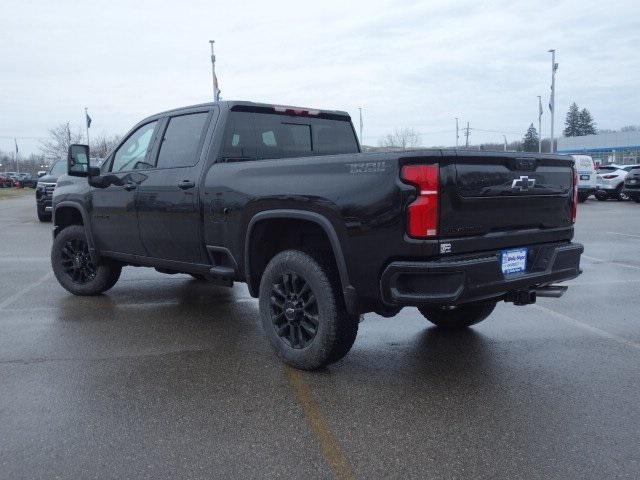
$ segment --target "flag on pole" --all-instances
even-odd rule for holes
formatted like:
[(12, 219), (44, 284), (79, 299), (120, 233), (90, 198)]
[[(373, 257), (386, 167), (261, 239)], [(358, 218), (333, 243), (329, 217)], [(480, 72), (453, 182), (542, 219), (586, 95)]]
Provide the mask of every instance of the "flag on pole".
[(92, 120), (90, 116), (88, 114), (86, 110), (85, 111), (86, 121), (86, 125), (87, 129), (90, 128)]
[(541, 98), (539, 95), (539, 120), (543, 114), (543, 108), (541, 102)]

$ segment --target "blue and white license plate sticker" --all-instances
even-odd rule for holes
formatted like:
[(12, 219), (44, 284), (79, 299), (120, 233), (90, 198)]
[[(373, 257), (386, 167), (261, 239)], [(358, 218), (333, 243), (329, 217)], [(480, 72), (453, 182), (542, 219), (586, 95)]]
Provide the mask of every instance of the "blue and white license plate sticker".
[(511, 274), (526, 271), (527, 257), (527, 249), (524, 248), (517, 249), (503, 250), (501, 253), (501, 268), (503, 274)]

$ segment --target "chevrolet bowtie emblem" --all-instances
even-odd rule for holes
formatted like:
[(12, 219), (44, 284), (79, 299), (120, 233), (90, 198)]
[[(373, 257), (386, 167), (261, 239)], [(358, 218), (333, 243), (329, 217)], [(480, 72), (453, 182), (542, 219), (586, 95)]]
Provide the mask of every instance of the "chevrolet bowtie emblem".
[(513, 189), (517, 189), (520, 191), (527, 191), (534, 187), (536, 180), (527, 176), (520, 176), (519, 179), (513, 179), (511, 187)]

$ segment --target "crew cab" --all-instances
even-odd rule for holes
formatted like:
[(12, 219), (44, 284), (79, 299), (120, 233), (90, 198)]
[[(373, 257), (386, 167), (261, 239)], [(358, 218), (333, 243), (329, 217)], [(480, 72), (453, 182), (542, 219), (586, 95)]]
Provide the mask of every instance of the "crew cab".
[(577, 176), (572, 157), (540, 154), (429, 149), (395, 152), (362, 153), (349, 116), (344, 112), (233, 101), (224, 101), (173, 110), (148, 117), (132, 128), (99, 169), (91, 164), (87, 145), (73, 145), (69, 148), (68, 175), (59, 179), (53, 196), (54, 238), (51, 257), (54, 274), (62, 286), (76, 295), (97, 295), (114, 286), (124, 266), (148, 266), (165, 273), (186, 273), (196, 278), (230, 286), (235, 282), (246, 282), (251, 295), (258, 298), (262, 327), (276, 353), (286, 362), (301, 369), (317, 369), (343, 358), (355, 340), (361, 315), (372, 311), (389, 318), (407, 306), (415, 306), (432, 323), (446, 329), (467, 327), (488, 317), (499, 300), (526, 306), (541, 296), (560, 297), (568, 287), (556, 283), (579, 276), (582, 245), (572, 242), (577, 203)]

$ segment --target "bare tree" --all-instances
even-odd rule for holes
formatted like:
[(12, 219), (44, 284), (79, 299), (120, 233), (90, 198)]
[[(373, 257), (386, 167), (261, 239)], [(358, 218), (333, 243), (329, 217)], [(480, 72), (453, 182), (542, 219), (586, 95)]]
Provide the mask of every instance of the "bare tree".
[(106, 158), (111, 151), (117, 146), (119, 142), (121, 137), (118, 135), (114, 135), (110, 137), (103, 136), (91, 137), (90, 153), (92, 157), (102, 158)]
[(397, 129), (391, 134), (386, 135), (380, 142), (380, 147), (394, 148), (403, 149), (403, 150), (416, 147), (421, 143), (420, 135), (412, 128), (404, 128), (399, 130)]
[(67, 123), (63, 123), (53, 128), (49, 129), (49, 137), (45, 140), (41, 140), (40, 150), (45, 157), (59, 159), (66, 158), (69, 145), (75, 143), (81, 143), (83, 138), (82, 132), (71, 132), (68, 121)]

